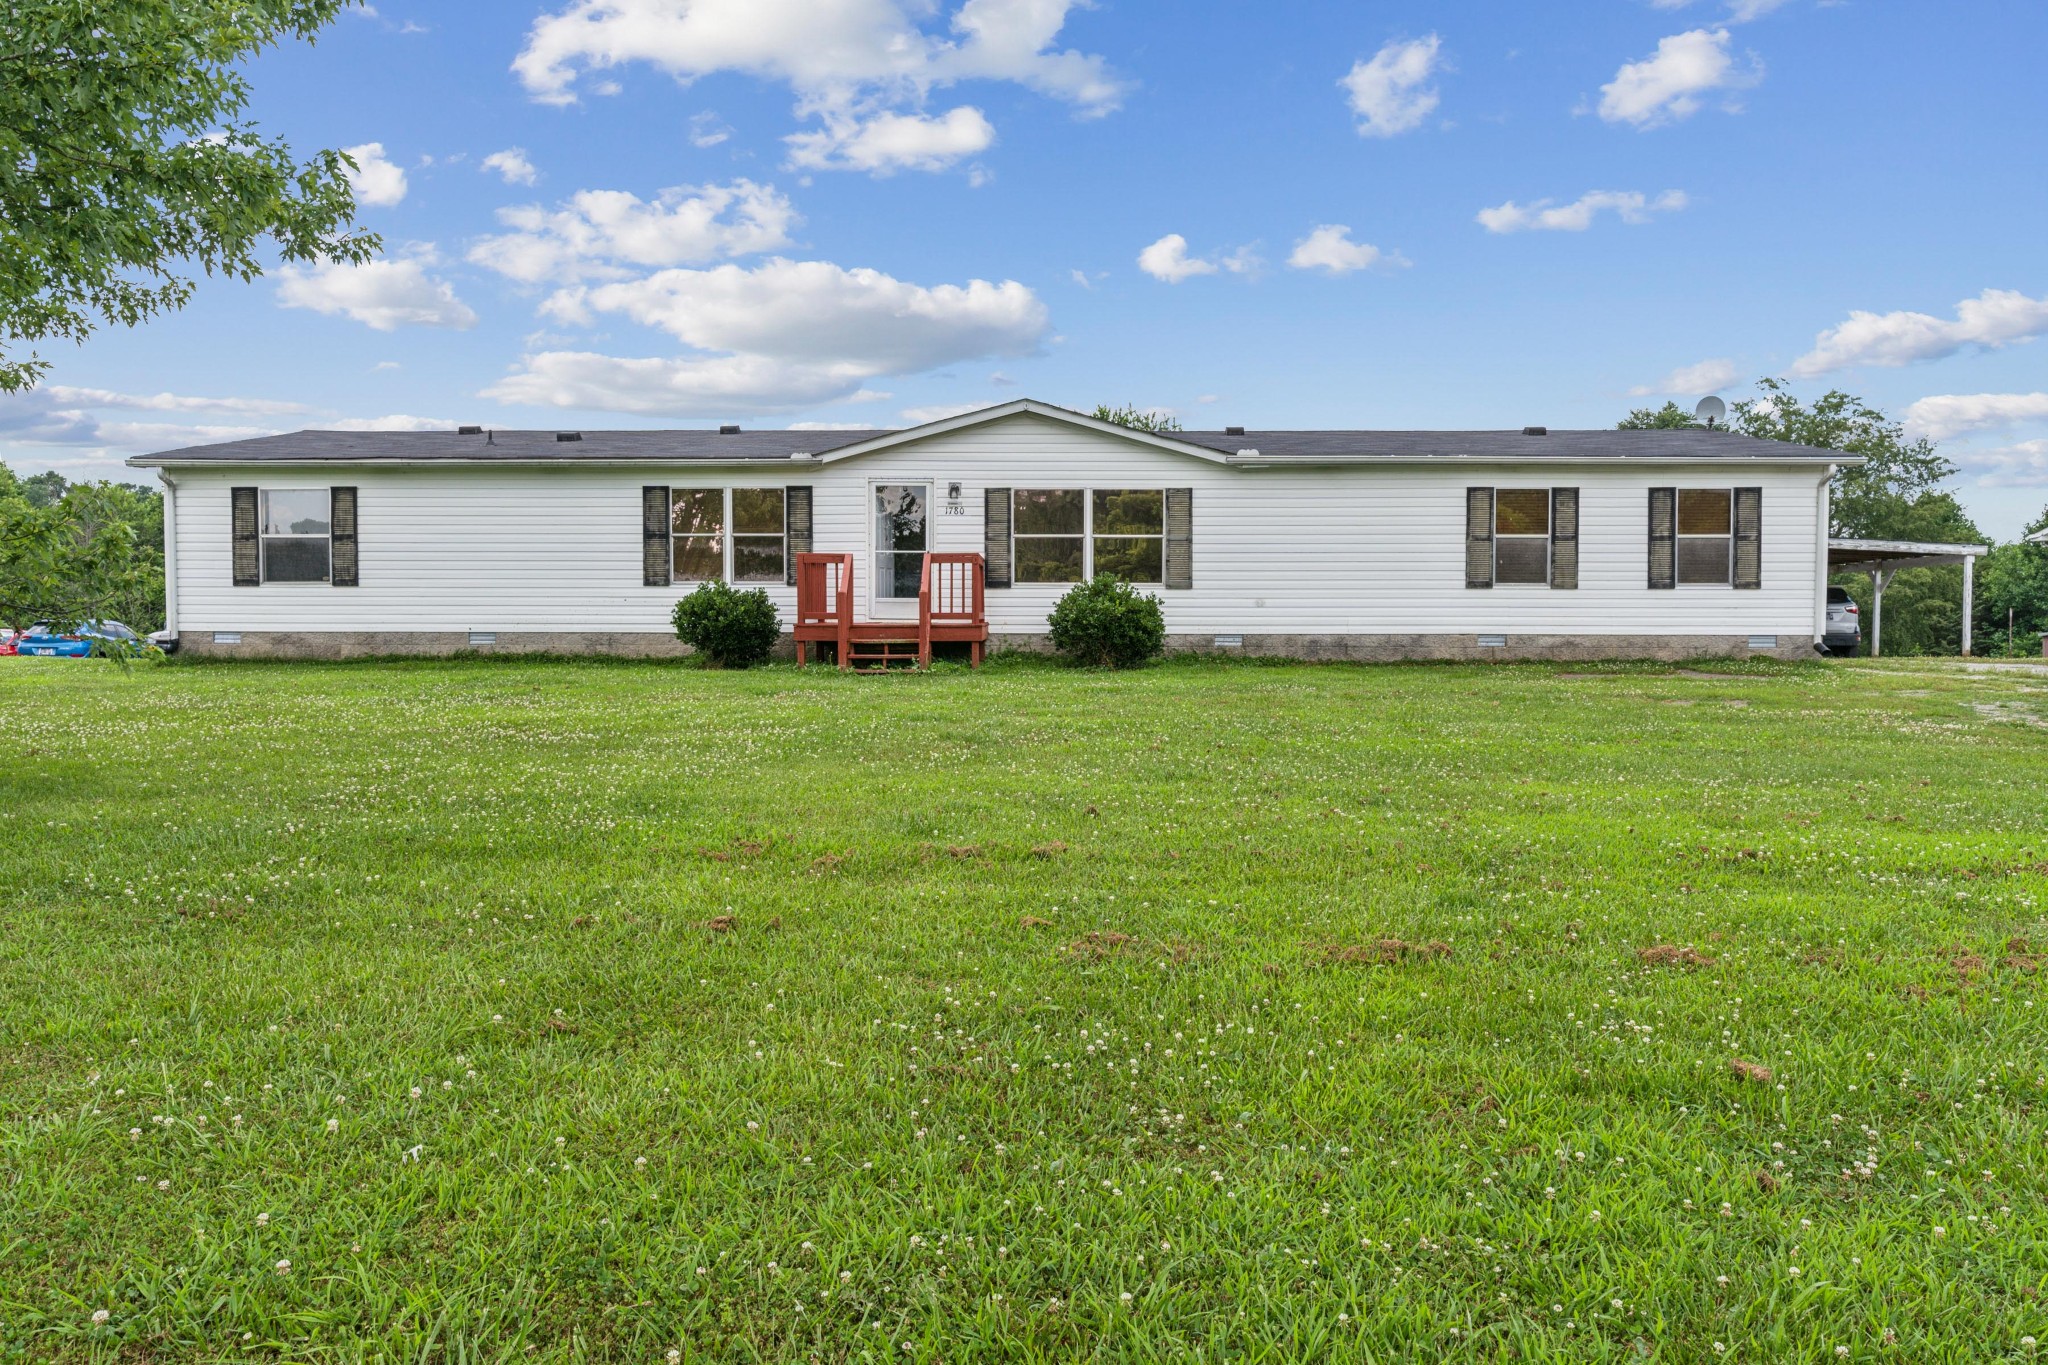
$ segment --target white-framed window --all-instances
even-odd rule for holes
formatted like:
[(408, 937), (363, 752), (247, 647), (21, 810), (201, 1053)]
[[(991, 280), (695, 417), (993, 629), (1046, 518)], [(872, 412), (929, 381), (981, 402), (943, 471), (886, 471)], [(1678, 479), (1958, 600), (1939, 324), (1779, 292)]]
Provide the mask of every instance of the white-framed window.
[(260, 489), (258, 493), (258, 523), (262, 582), (271, 583), (326, 583), (332, 579), (332, 492), (327, 487), (297, 489)]
[(1732, 585), (1733, 579), (1734, 518), (1732, 489), (1679, 489), (1677, 495), (1676, 580), (1679, 585)]
[(1142, 489), (1018, 489), (1012, 491), (1012, 560), (1016, 584), (1080, 582), (1104, 572), (1137, 584), (1154, 585), (1164, 582), (1165, 492), (1161, 488)]
[(1087, 540), (1087, 492), (1080, 489), (1020, 489), (1012, 491), (1013, 583), (1071, 583), (1085, 580)]
[(1551, 578), (1552, 493), (1549, 488), (1525, 489), (1503, 488), (1494, 491), (1494, 584), (1499, 585), (1549, 585)]
[(727, 582), (784, 583), (787, 555), (786, 492), (783, 488), (675, 488), (670, 489), (672, 575), (675, 582), (729, 581)]

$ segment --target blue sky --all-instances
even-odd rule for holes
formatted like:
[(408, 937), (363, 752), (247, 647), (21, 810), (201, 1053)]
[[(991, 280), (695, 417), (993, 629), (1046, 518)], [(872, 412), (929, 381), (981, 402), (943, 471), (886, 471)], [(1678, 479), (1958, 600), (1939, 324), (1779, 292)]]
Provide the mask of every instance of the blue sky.
[(303, 426), (483, 423), (504, 427), (901, 424), (1012, 397), (1167, 408), (1189, 426), (1434, 428), (1610, 425), (1633, 405), (1744, 393), (1760, 374), (1790, 375), (1808, 395), (1839, 385), (1907, 418), (1965, 467), (1956, 489), (1987, 533), (2010, 539), (2048, 500), (2048, 97), (2038, 75), (2048, 16), (2040, 1), (1584, 0), (1569, 6), (1496, 3), (1249, 4), (1047, 0), (550, 0), (546, 4), (384, 1), (341, 19), (317, 46), (278, 51), (254, 65), (260, 122), (300, 147), (360, 147), (362, 222), (385, 236), (386, 257), (370, 269), (274, 273), (250, 285), (209, 281), (184, 314), (60, 351), (40, 393), (0, 400), (0, 455), (19, 472), (112, 473), (130, 452)]

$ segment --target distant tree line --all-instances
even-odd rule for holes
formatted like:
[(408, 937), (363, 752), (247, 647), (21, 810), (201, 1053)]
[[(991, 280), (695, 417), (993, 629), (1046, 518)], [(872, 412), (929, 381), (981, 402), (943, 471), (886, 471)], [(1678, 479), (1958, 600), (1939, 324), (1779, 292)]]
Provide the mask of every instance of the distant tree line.
[[(1959, 470), (1926, 438), (1909, 438), (1900, 424), (1858, 398), (1836, 389), (1807, 404), (1782, 379), (1766, 378), (1757, 383), (1762, 396), (1736, 403), (1727, 428), (1741, 435), (1828, 448), (1863, 457), (1863, 465), (1838, 471), (1832, 485), (1830, 535), (1844, 538), (1994, 545), (1976, 565), (1972, 648), (1979, 654), (2007, 653), (2010, 618), (2012, 654), (2038, 657), (2043, 633), (2048, 630), (2048, 544), (1995, 544), (1979, 530), (1952, 493), (1941, 489)], [(1962, 568), (1942, 567), (1901, 571), (1885, 591), (1882, 650), (1889, 655), (1956, 654), (1961, 646)], [(1622, 430), (1697, 429), (1704, 424), (1674, 402), (1634, 411), (1618, 425)], [(1868, 639), (1873, 587), (1866, 573), (1833, 576), (1859, 603)], [(2027, 528), (2028, 536), (2048, 527), (2048, 509)]]
[(119, 620), (142, 634), (162, 628), (165, 622), (164, 519), (162, 494), (153, 488), (107, 481), (70, 483), (54, 472), (20, 478), (0, 464), (0, 624), (19, 630), (41, 620), (68, 626), (92, 619)]

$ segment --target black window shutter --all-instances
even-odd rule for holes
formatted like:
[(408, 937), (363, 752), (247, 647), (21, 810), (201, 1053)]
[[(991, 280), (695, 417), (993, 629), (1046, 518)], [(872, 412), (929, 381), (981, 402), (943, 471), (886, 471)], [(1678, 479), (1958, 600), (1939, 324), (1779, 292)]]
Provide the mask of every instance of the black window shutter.
[(353, 587), (359, 584), (357, 537), (358, 489), (351, 486), (336, 486), (331, 488), (331, 585)]
[(261, 582), (260, 547), (258, 531), (258, 490), (254, 487), (235, 487), (231, 489), (232, 567), (233, 586), (258, 586)]
[(785, 489), (786, 585), (793, 586), (797, 583), (798, 555), (812, 552), (813, 540), (813, 489), (809, 486), (790, 486)]
[(1193, 588), (1192, 552), (1192, 488), (1168, 488), (1165, 494), (1164, 588), (1171, 590), (1188, 590)]
[(1551, 571), (1550, 586), (1555, 589), (1574, 589), (1578, 587), (1579, 563), (1578, 535), (1579, 531), (1579, 490), (1575, 488), (1554, 488), (1552, 493), (1551, 542)]
[(1677, 490), (1673, 488), (1650, 488), (1649, 493), (1649, 561), (1648, 585), (1652, 590), (1676, 588), (1675, 566)]
[(670, 495), (668, 486), (643, 486), (643, 583), (647, 586), (668, 586), (671, 581), (671, 562), (670, 545), (671, 523)]
[(984, 533), (985, 586), (990, 589), (1011, 587), (1013, 581), (1012, 532), (1012, 490), (1008, 488), (986, 488), (984, 494), (985, 512)]
[(1466, 572), (1468, 589), (1489, 589), (1493, 586), (1494, 566), (1493, 548), (1494, 490), (1490, 487), (1471, 487), (1467, 491)]
[(1735, 488), (1733, 496), (1734, 526), (1734, 559), (1733, 588), (1738, 589), (1761, 589), (1761, 488)]

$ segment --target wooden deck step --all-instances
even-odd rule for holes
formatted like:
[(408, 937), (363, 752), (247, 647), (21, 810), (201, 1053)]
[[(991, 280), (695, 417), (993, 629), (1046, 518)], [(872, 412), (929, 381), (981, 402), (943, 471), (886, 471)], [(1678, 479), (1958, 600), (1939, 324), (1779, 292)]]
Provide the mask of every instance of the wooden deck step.
[(920, 641), (915, 637), (884, 637), (868, 636), (852, 639), (848, 653), (849, 670), (858, 673), (877, 673), (898, 672), (917, 669), (919, 662)]

